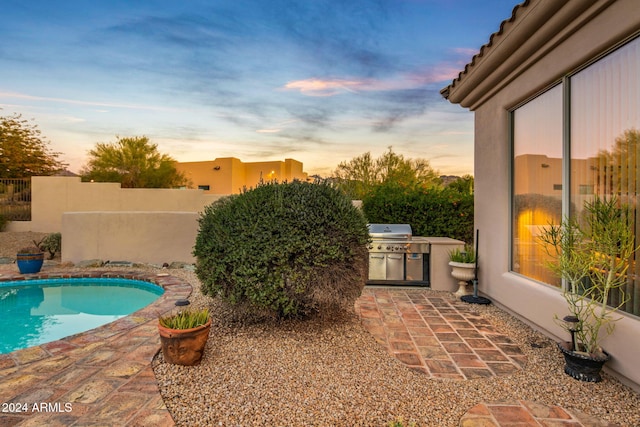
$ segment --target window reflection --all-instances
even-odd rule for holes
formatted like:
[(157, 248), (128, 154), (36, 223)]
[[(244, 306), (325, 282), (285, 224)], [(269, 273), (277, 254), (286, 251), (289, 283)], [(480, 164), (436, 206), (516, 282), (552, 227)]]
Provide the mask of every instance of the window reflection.
[(537, 237), (543, 227), (560, 222), (562, 211), (562, 88), (558, 85), (513, 112), (514, 123), (513, 208), (513, 229), (512, 266), (513, 271), (544, 282), (558, 285), (559, 281), (545, 267), (549, 255), (540, 247)]
[[(621, 203), (628, 204), (633, 212), (629, 219), (629, 227), (635, 231), (636, 244), (640, 243), (640, 223), (637, 218), (637, 196), (640, 185), (640, 168), (638, 164), (640, 144), (640, 39), (636, 39), (578, 73), (571, 78), (571, 128), (572, 178), (579, 186), (591, 188), (591, 194), (571, 193), (571, 200), (578, 210), (575, 214), (579, 215), (585, 200), (589, 200), (596, 194), (602, 197), (617, 196)], [(622, 291), (631, 297), (624, 310), (640, 316), (640, 265), (633, 259), (628, 274), (628, 285)], [(612, 303), (616, 304), (622, 298), (619, 293), (612, 296)]]
[[(512, 270), (532, 278), (558, 286), (559, 280), (550, 275), (545, 268), (546, 255), (536, 238), (540, 228), (552, 223), (557, 224), (561, 221), (563, 191), (569, 191), (570, 204), (567, 208), (571, 215), (580, 216), (585, 202), (593, 199), (595, 195), (602, 197), (617, 196), (621, 203), (628, 204), (633, 211), (628, 226), (635, 230), (636, 244), (640, 244), (640, 223), (637, 210), (637, 198), (640, 185), (640, 63), (640, 37), (570, 77), (570, 96), (566, 105), (570, 110), (569, 147), (571, 158), (569, 162), (569, 186), (562, 182), (563, 91), (561, 85), (553, 88), (513, 112), (514, 137), (513, 194), (513, 237)], [(623, 291), (631, 297), (623, 310), (640, 316), (640, 263), (631, 260), (627, 287)], [(620, 295), (614, 295), (611, 302), (616, 305)]]

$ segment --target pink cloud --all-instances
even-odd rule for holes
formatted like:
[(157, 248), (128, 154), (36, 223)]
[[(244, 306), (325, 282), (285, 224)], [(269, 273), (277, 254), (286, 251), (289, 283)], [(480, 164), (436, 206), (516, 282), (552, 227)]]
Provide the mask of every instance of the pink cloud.
[(286, 83), (283, 89), (299, 91), (301, 94), (309, 96), (333, 96), (345, 93), (356, 93), (364, 91), (384, 91), (414, 89), (433, 83), (449, 81), (456, 77), (459, 71), (459, 67), (449, 64), (442, 64), (434, 67), (430, 67), (420, 71), (385, 80), (375, 79), (330, 79), (312, 78), (301, 80), (297, 80)]

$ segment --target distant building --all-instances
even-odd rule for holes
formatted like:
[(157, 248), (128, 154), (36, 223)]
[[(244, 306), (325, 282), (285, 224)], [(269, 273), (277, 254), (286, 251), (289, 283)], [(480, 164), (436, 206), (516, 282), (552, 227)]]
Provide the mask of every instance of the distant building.
[(460, 176), (450, 175), (441, 175), (439, 178), (444, 186), (447, 186), (453, 182), (454, 182), (460, 178)]
[(309, 176), (303, 170), (303, 166), (301, 162), (291, 159), (286, 159), (282, 161), (252, 162), (244, 163), (235, 157), (225, 157), (209, 161), (187, 162), (178, 162), (175, 169), (185, 174), (190, 183), (190, 188), (197, 188), (211, 194), (237, 194), (244, 188), (254, 187), (260, 182), (269, 182), (273, 181), (282, 182), (289, 182), (294, 180), (307, 181)]
[(64, 169), (54, 174), (53, 176), (75, 177), (79, 176), (79, 175), (75, 173), (68, 170), (69, 169)]

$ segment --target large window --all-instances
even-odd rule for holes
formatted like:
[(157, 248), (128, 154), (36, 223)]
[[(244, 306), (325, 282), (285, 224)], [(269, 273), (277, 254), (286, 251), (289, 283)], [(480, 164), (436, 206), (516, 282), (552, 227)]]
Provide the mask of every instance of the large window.
[(562, 86), (558, 85), (513, 112), (514, 145), (513, 184), (514, 193), (513, 204), (513, 270), (524, 275), (549, 283), (555, 281), (544, 265), (546, 260), (544, 252), (540, 250), (537, 239), (540, 229), (550, 223), (557, 223), (562, 215)]
[[(567, 77), (564, 82), (513, 111), (513, 142), (514, 152), (513, 175), (512, 270), (521, 274), (559, 287), (559, 281), (550, 276), (544, 267), (545, 253), (535, 237), (541, 226), (559, 222), (563, 212), (578, 216), (585, 202), (597, 195), (605, 197), (615, 196), (632, 207), (635, 213), (629, 224), (636, 232), (636, 243), (640, 244), (640, 218), (638, 218), (637, 199), (640, 188), (640, 75), (640, 38), (636, 39), (580, 71)], [(640, 264), (633, 259), (625, 292), (631, 297), (625, 308), (627, 312), (640, 315)]]

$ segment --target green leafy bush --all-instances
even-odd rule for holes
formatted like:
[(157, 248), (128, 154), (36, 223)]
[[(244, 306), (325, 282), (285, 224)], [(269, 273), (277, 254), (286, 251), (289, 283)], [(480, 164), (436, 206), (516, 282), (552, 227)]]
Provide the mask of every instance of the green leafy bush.
[(316, 313), (324, 314), (347, 308), (352, 309), (355, 301), (360, 294), (366, 278), (368, 230), (364, 216), (343, 193), (327, 184), (314, 184), (295, 181), (291, 183), (266, 183), (243, 193), (218, 200), (206, 208), (199, 220), (200, 226), (194, 250), (197, 259), (196, 273), (201, 281), (203, 293), (214, 296), (219, 295), (232, 304), (245, 309), (248, 315), (267, 314), (276, 317), (306, 316)]
[(4, 231), (5, 228), (8, 222), (8, 220), (4, 215), (0, 213), (0, 232)]
[(367, 218), (370, 223), (409, 223), (415, 236), (438, 236), (455, 238), (467, 242), (473, 242), (474, 210), (474, 201), (472, 193), (459, 191), (455, 188), (444, 187), (444, 189), (434, 188), (425, 189), (417, 187), (406, 187), (394, 182), (386, 182), (375, 187), (363, 200), (362, 208)]

